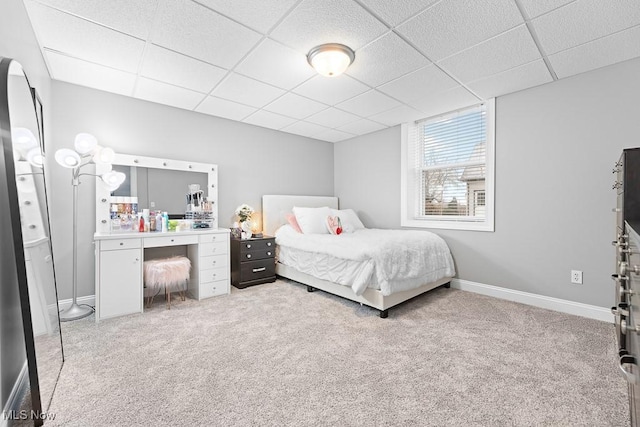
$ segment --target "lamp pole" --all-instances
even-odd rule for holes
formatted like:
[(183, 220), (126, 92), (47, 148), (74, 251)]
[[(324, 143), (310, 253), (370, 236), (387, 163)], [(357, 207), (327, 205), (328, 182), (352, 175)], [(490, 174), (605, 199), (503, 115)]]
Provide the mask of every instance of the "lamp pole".
[(73, 293), (71, 306), (61, 312), (59, 316), (61, 321), (71, 321), (80, 319), (88, 316), (93, 313), (94, 309), (86, 305), (81, 306), (77, 304), (77, 270), (78, 266), (77, 259), (77, 250), (78, 206), (78, 187), (80, 183), (79, 178), (81, 165), (73, 169), (72, 177), (73, 195), (73, 266), (72, 287)]

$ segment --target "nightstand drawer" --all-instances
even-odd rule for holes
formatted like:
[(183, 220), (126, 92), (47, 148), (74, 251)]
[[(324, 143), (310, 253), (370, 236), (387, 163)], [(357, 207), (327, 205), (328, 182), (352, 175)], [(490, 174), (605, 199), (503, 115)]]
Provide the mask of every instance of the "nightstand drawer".
[(274, 252), (275, 248), (275, 238), (264, 238), (266, 239), (240, 241), (240, 251), (241, 253), (267, 250), (273, 252)]
[(240, 262), (259, 260), (269, 258), (275, 258), (275, 249), (269, 249), (262, 249), (254, 250), (247, 252), (242, 252), (240, 255)]
[(221, 254), (228, 254), (228, 246), (227, 242), (223, 241), (222, 242), (210, 243), (201, 243), (199, 246), (200, 257), (204, 257)]
[(263, 259), (265, 260), (246, 262), (242, 263), (240, 269), (240, 282), (247, 282), (251, 281), (275, 276), (275, 261), (272, 259)]

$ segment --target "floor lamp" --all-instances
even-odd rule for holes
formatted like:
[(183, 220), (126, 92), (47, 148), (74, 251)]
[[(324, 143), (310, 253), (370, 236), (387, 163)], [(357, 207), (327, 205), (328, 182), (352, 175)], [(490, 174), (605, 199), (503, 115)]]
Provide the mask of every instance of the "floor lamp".
[(83, 318), (93, 313), (94, 309), (87, 305), (77, 305), (77, 275), (78, 261), (77, 257), (78, 199), (78, 187), (80, 183), (80, 176), (98, 176), (90, 173), (80, 173), (83, 167), (91, 163), (108, 165), (109, 171), (99, 176), (112, 191), (119, 187), (125, 181), (125, 173), (112, 171), (111, 166), (115, 153), (111, 148), (102, 147), (98, 145), (97, 140), (94, 136), (86, 133), (81, 133), (76, 136), (74, 143), (75, 150), (64, 148), (57, 150), (55, 154), (55, 159), (57, 163), (64, 167), (72, 169), (73, 203), (73, 292), (72, 305), (60, 313), (60, 321), (71, 321)]

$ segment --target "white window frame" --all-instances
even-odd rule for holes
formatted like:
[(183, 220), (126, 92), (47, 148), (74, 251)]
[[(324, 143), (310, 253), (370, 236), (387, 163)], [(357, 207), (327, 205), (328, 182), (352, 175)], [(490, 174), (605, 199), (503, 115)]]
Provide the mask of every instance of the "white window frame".
[[(416, 134), (418, 125), (414, 123), (401, 124), (401, 227), (483, 231), (494, 232), (495, 190), (495, 99), (491, 99), (484, 102), (486, 106), (486, 158), (485, 181), (485, 219), (480, 221), (462, 220), (453, 216), (435, 216), (431, 218), (417, 217), (421, 194), (418, 189), (415, 155), (418, 142), (417, 137), (411, 136)], [(474, 106), (472, 105), (455, 111), (460, 111)], [(441, 115), (443, 116), (453, 113), (454, 111)], [(435, 116), (429, 119), (435, 119), (440, 116)]]

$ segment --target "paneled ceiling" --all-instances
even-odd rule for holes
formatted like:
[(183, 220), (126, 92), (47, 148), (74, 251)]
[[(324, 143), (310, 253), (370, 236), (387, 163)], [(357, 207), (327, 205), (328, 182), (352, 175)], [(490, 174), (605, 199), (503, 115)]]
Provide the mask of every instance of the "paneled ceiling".
[[(51, 78), (97, 89), (322, 140), (336, 142), (406, 122), (446, 112), (496, 96), (528, 88), (640, 56), (640, 1), (634, 0), (180, 0), (24, 0)], [(351, 47), (357, 56), (345, 75), (333, 78), (318, 76), (305, 60), (307, 52), (322, 43), (342, 43)]]

